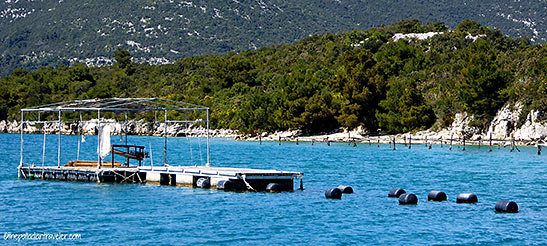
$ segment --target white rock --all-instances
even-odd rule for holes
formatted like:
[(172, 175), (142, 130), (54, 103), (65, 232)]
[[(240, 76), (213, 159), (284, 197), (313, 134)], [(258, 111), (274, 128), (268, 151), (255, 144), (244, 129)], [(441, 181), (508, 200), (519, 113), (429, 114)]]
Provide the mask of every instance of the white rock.
[(405, 40), (412, 39), (425, 40), (430, 38), (436, 35), (444, 33), (442, 32), (428, 32), (426, 33), (409, 33), (405, 34), (401, 33), (396, 33), (392, 38), (394, 42), (395, 42), (401, 39), (407, 39)]
[(533, 110), (527, 115), (527, 119), (525, 122), (520, 128), (515, 131), (515, 138), (518, 139), (528, 141), (530, 140), (533, 141), (545, 140), (547, 137), (547, 122), (538, 122), (538, 118), (542, 115), (537, 111)]
[(479, 133), (480, 131), (477, 127), (473, 127), (469, 126), (469, 124), (474, 118), (474, 116), (470, 116), (465, 112), (461, 113), (457, 113), (455, 116), (455, 119), (451, 126), (451, 130), (450, 131), (452, 135), (453, 133), (455, 137), (462, 137), (464, 136), (469, 137)]
[(517, 103), (512, 107), (508, 104), (499, 111), (491, 122), (486, 135), (489, 137), (491, 133), (493, 139), (501, 139), (510, 138), (511, 133), (514, 131), (515, 126), (519, 119), (519, 116), (522, 110), (523, 104)]
[(7, 124), (5, 120), (1, 120), (3, 121), (0, 121), (0, 133), (4, 133), (7, 132)]

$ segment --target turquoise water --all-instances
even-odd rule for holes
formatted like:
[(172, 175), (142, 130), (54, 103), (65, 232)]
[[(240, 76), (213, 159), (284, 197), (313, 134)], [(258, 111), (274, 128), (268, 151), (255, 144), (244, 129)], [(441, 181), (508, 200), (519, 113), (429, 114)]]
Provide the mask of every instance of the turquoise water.
[[(395, 152), (388, 145), (360, 144), (356, 147), (347, 144), (301, 143), (299, 144), (284, 142), (279, 147), (277, 142), (240, 142), (214, 138), (211, 143), (212, 164), (219, 166), (263, 168), (303, 172), (305, 190), (275, 194), (245, 192), (241, 193), (165, 186), (125, 184), (104, 184), (30, 180), (18, 180), (16, 168), (19, 161), (19, 134), (0, 134), (0, 233), (80, 233), (82, 239), (65, 243), (117, 245), (227, 244), (246, 245), (281, 245), (294, 244), (319, 245), (388, 244), (392, 245), (469, 244), (547, 245), (547, 153), (538, 156), (534, 147), (520, 147), (521, 152), (509, 152), (508, 148), (488, 152), (488, 148), (468, 147), (466, 151), (460, 151), (455, 145), (452, 151), (435, 145), (430, 151), (423, 145), (414, 145), (411, 150), (400, 144)], [(170, 138), (168, 160), (171, 165), (198, 164), (206, 158), (202, 139)], [(25, 135), (25, 162), (41, 164), (42, 135)], [(419, 199), (418, 206), (400, 206), (396, 199), (386, 198), (390, 188), (402, 188), (417, 195)], [(340, 184), (351, 185), (357, 193), (344, 195), (341, 200), (328, 200), (324, 198), (324, 190)], [(76, 158), (77, 136), (62, 136), (63, 157), (60, 163)], [(494, 213), (494, 203), (503, 199), (517, 201), (520, 210), (518, 214)], [(57, 136), (48, 136), (46, 163), (57, 165)], [(82, 146), (82, 159), (94, 160), (95, 139), (90, 136)], [(454, 202), (458, 193), (474, 192), (480, 201), (476, 204), (458, 204)], [(152, 138), (153, 157), (156, 164), (162, 161), (163, 138)], [(448, 196), (448, 202), (426, 202), (429, 190), (443, 190)], [(129, 142), (149, 146), (149, 137), (129, 137)], [(52, 241), (38, 241), (44, 245)], [(16, 243), (11, 240), (0, 243)]]

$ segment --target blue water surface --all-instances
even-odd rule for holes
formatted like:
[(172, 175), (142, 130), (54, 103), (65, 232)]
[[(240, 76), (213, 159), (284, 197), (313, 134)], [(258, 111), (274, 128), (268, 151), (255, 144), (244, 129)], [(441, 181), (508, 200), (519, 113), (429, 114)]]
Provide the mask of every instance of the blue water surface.
[[(279, 245), (295, 244), (310, 245), (437, 245), (501, 245), (547, 245), (547, 153), (538, 156), (536, 147), (520, 147), (520, 152), (494, 148), (490, 153), (487, 147), (467, 146), (466, 152), (454, 146), (452, 151), (437, 145), (430, 150), (423, 145), (413, 145), (411, 150), (400, 144), (394, 152), (388, 145), (360, 144), (356, 147), (346, 144), (305, 143), (283, 142), (279, 146), (277, 142), (247, 142), (218, 139), (211, 139), (211, 163), (216, 166), (259, 168), (303, 172), (305, 190), (275, 194), (248, 192), (233, 192), (152, 185), (124, 184), (107, 184), (32, 180), (17, 180), (17, 168), (20, 156), (20, 134), (0, 134), (0, 233), (80, 233), (81, 240), (55, 243), (106, 245), (188, 245), (192, 244)], [(205, 139), (169, 138), (167, 159), (170, 165), (198, 165), (206, 161)], [(43, 135), (24, 135), (24, 162), (41, 165)], [(129, 143), (151, 146), (155, 165), (161, 164), (163, 157), (163, 138), (129, 136)], [(78, 136), (62, 136), (60, 164), (76, 159)], [(386, 198), (391, 188), (402, 188), (417, 195), (419, 199), (418, 205), (401, 206), (396, 199)], [(341, 184), (352, 186), (356, 194), (345, 194), (340, 201), (324, 199), (324, 190)], [(57, 136), (51, 134), (46, 140), (45, 165), (57, 165)], [(80, 159), (96, 160), (96, 138), (89, 136), (81, 146)], [(494, 206), (497, 200), (512, 200), (518, 203), (520, 210), (517, 214), (495, 213)], [(480, 201), (476, 204), (455, 204), (457, 193), (476, 193)], [(427, 193), (432, 190), (443, 190), (448, 196), (448, 202), (427, 202)], [(28, 241), (23, 243), (51, 244), (51, 241)], [(113, 135), (112, 144), (120, 140)], [(18, 242), (1, 241), (2, 244)]]

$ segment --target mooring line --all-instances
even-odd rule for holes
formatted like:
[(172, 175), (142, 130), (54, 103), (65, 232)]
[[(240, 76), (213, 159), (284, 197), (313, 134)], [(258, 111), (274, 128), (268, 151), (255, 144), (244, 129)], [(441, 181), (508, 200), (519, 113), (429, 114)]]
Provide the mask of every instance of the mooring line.
[(257, 191), (246, 181), (246, 175), (241, 175), (243, 176), (240, 176), (244, 182), (248, 190), (249, 189), (253, 191)]

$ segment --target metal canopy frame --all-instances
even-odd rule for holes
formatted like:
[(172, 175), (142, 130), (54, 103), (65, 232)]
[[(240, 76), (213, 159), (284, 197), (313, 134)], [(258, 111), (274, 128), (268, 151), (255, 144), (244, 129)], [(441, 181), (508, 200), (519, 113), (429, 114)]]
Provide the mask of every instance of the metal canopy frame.
[[(46, 123), (46, 121), (37, 120), (25, 121), (25, 113), (36, 112), (58, 112), (58, 120), (49, 122), (52, 123), (57, 122), (59, 127), (58, 138), (58, 167), (60, 167), (62, 118), (62, 112), (97, 112), (98, 128), (101, 128), (101, 112), (137, 112), (164, 111), (165, 121), (164, 138), (165, 138), (164, 149), (164, 165), (167, 165), (167, 158), (166, 154), (167, 148), (167, 124), (172, 123), (202, 123), (204, 120), (187, 121), (171, 121), (167, 119), (167, 111), (206, 111), (207, 145), (207, 161), (206, 166), (210, 166), (210, 145), (209, 122), (209, 108), (203, 106), (161, 98), (108, 98), (106, 99), (74, 100), (26, 108), (21, 109), (21, 136), (20, 159), (20, 166), (23, 166), (23, 144), (24, 124)], [(98, 150), (98, 163), (97, 168), (101, 167), (100, 147)], [(100, 134), (98, 134), (98, 146), (100, 143)], [(81, 114), (79, 121), (82, 121)], [(45, 143), (43, 152), (45, 151)]]
[(165, 111), (204, 110), (209, 110), (208, 107), (166, 99), (160, 98), (109, 98), (107, 99), (73, 100), (73, 101), (62, 102), (34, 107), (21, 109), (22, 112), (67, 112), (90, 111)]

